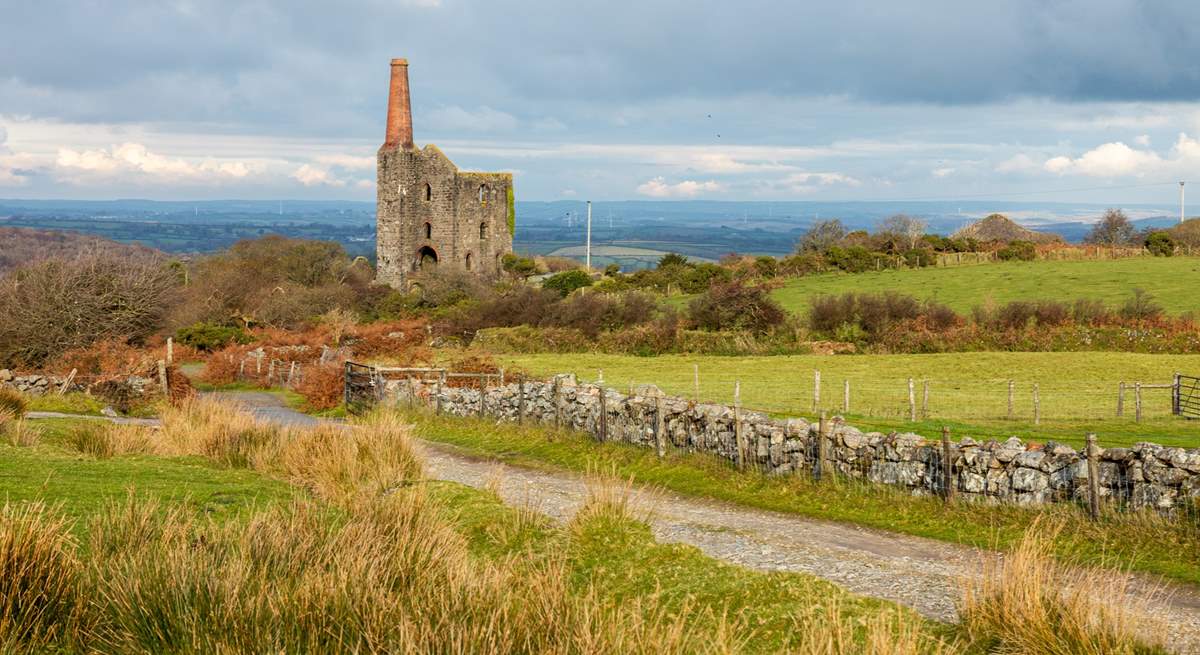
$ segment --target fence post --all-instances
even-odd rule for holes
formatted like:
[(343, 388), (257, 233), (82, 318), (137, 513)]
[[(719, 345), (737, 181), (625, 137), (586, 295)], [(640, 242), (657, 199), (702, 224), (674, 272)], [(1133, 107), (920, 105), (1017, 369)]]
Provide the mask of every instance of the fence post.
[(819, 481), (825, 478), (828, 465), (828, 445), (826, 437), (828, 427), (826, 415), (823, 411), (820, 416), (818, 424), (817, 445), (817, 458), (816, 479)]
[(922, 419), (927, 419), (928, 415), (929, 395), (930, 389), (928, 380), (923, 380), (923, 392), (921, 412)]
[(1135, 422), (1141, 423), (1142, 418), (1142, 382), (1135, 382)]
[(444, 370), (439, 372), (439, 374), (435, 391), (435, 414), (440, 415), (442, 410), (441, 403), (441, 397), (446, 375)]
[(848, 379), (844, 381), (843, 400), (843, 413), (847, 415), (850, 411), (850, 382)]
[(915, 422), (917, 417), (916, 412), (915, 389), (913, 378), (908, 378), (908, 392), (909, 414), (910, 422)]
[(173, 337), (167, 337), (166, 342), (166, 365), (169, 366), (173, 365)]
[(1125, 381), (1120, 381), (1118, 387), (1118, 395), (1116, 415), (1118, 417), (1123, 417), (1123, 410), (1125, 391)]
[(1179, 415), (1181, 412), (1180, 403), (1181, 405), (1181, 374), (1177, 372), (1174, 375), (1172, 387), (1172, 415)]
[(267, 383), (268, 387), (272, 386), (274, 378), (276, 366), (276, 360), (272, 359), (269, 364), (268, 370)]
[(603, 442), (607, 441), (607, 414), (606, 391), (602, 384), (599, 388), (599, 409), (600, 413), (599, 418), (599, 441)]
[(944, 497), (947, 502), (953, 502), (956, 489), (956, 485), (954, 479), (952, 449), (950, 438), (950, 431), (948, 427), (942, 426), (942, 453)]
[(287, 381), (287, 386), (292, 387), (296, 371), (297, 363), (293, 360), (291, 363)]
[(661, 460), (665, 455), (665, 419), (663, 411), (663, 393), (660, 391), (655, 394), (655, 404), (656, 414), (655, 433), (656, 449), (657, 455)]
[(820, 406), (820, 396), (821, 376), (819, 370), (814, 370), (814, 380), (813, 403), (813, 411), (816, 412)]
[(525, 411), (525, 388), (526, 382), (524, 378), (521, 378), (518, 382), (518, 396), (517, 419), (518, 425), (522, 425), (524, 423)]
[(158, 374), (164, 397), (169, 398), (169, 394), (170, 390), (167, 376), (167, 372), (164, 360), (157, 360), (157, 366)]
[(242, 381), (245, 377), (244, 368), (245, 370), (245, 359), (243, 358), (239, 364), (239, 368), (238, 379)]
[(700, 398), (700, 384), (698, 368), (698, 364), (693, 363), (694, 383), (694, 401), (699, 404)]
[[(347, 412), (350, 413), (351, 397), (351, 389), (350, 385), (351, 381), (351, 364), (348, 360), (344, 365), (344, 387), (343, 402)], [(244, 359), (242, 363), (244, 366)]]
[(1014, 381), (1010, 379), (1008, 382), (1008, 394), (1007, 415), (1007, 419), (1012, 421), (1014, 414), (1014, 397), (1015, 385)]
[(1096, 443), (1096, 437), (1095, 433), (1088, 433), (1086, 437), (1085, 453), (1087, 458), (1089, 513), (1094, 521), (1099, 518), (1099, 473), (1098, 450)]
[(740, 380), (735, 381), (734, 400), (734, 422), (735, 444), (737, 452), (738, 466), (739, 470), (745, 470), (746, 464), (746, 453), (747, 449), (744, 437), (741, 419)]
[(1034, 425), (1040, 425), (1040, 406), (1039, 385), (1036, 381), (1033, 385), (1033, 393)]
[(480, 386), (479, 389), (479, 397), (478, 416), (483, 417), (486, 413), (486, 402), (487, 374), (482, 374), (479, 379)]
[(554, 424), (556, 429), (561, 427), (561, 404), (560, 400), (561, 388), (561, 381), (557, 376), (554, 381), (553, 388), (554, 420)]

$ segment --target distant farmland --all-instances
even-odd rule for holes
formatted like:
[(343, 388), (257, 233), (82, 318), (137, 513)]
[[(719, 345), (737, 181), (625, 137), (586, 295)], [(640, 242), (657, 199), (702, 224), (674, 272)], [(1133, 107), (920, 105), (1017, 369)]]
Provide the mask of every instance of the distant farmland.
[[(592, 250), (592, 258), (593, 266), (601, 267), (611, 263), (617, 263), (625, 270), (653, 267), (662, 256), (675, 251), (670, 251), (627, 246), (609, 245), (593, 245)], [(586, 255), (586, 246), (570, 246), (559, 248), (549, 253), (550, 256), (569, 257), (582, 260)], [(691, 261), (715, 261), (704, 257), (689, 256)]]
[(1015, 300), (1051, 299), (1069, 301), (1081, 298), (1097, 299), (1116, 307), (1129, 298), (1135, 288), (1145, 289), (1169, 312), (1177, 314), (1200, 309), (1200, 257), (1139, 257), (1113, 260), (1010, 262), (946, 268), (930, 268), (847, 274), (822, 274), (790, 279), (773, 295), (789, 312), (806, 312), (812, 297), (823, 294), (894, 291), (941, 302), (962, 313), (986, 302), (1004, 303)]

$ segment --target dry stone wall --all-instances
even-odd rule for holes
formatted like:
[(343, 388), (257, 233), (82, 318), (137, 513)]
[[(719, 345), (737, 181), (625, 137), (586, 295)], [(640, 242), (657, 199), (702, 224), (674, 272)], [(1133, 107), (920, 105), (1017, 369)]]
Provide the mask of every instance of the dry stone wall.
[[(464, 416), (484, 415), (506, 421), (523, 421), (572, 428), (601, 439), (669, 451), (706, 453), (738, 466), (772, 475), (813, 475), (820, 471), (823, 449), (826, 470), (841, 477), (899, 486), (915, 494), (945, 493), (945, 466), (951, 466), (949, 478), (958, 497), (1025, 504), (1088, 500), (1088, 463), (1086, 457), (1074, 448), (1053, 442), (1035, 448), (1018, 440), (978, 442), (967, 437), (950, 446), (948, 459), (942, 444), (912, 433), (890, 434), (863, 431), (833, 419), (823, 438), (817, 425), (798, 418), (780, 419), (761, 413), (662, 395), (655, 387), (640, 387), (631, 395), (589, 384), (578, 384), (572, 376), (564, 375), (554, 379), (488, 388), (483, 394), (477, 389), (411, 380), (387, 380), (384, 397), (388, 402), (420, 404), (445, 414)], [(1200, 451), (1141, 443), (1132, 447), (1103, 449), (1099, 454), (1099, 496), (1132, 508), (1151, 507), (1163, 511), (1194, 510), (1200, 502)]]

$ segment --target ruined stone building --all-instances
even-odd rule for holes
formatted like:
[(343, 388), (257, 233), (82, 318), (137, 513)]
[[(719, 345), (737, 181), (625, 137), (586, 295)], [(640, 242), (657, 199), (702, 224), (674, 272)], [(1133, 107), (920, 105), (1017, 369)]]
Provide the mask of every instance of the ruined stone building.
[(377, 153), (377, 279), (401, 290), (408, 286), (414, 273), (435, 266), (467, 271), (484, 276), (495, 276), (501, 269), (501, 257), (511, 252), (515, 222), (512, 176), (508, 173), (461, 172), (440, 149), (430, 143), (419, 149), (414, 143), (413, 137), (407, 60), (394, 58), (391, 62), (391, 77), (385, 141)]

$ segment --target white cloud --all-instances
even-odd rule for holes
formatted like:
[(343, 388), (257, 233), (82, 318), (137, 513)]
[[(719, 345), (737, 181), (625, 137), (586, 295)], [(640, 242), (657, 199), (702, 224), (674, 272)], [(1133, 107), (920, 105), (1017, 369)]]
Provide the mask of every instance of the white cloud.
[(510, 132), (515, 130), (519, 123), (516, 117), (508, 113), (486, 106), (482, 106), (474, 110), (468, 110), (456, 105), (439, 107), (430, 112), (422, 119), (422, 124), (436, 130), (460, 131), (495, 132)]
[(944, 178), (949, 176), (955, 173), (957, 169), (950, 167), (945, 167), (941, 168), (938, 168), (931, 171), (932, 175), (937, 178)]
[(1006, 173), (1030, 171), (1039, 168), (1037, 163), (1030, 155), (1023, 153), (1019, 153), (997, 164), (995, 168), (996, 172)]
[(1158, 168), (1162, 161), (1161, 157), (1152, 151), (1134, 149), (1122, 142), (1110, 142), (1099, 146), (1074, 159), (1064, 156), (1058, 156), (1047, 160), (1043, 166), (1049, 172), (1058, 174), (1073, 173), (1096, 177), (1113, 177), (1127, 175), (1141, 176)]
[(372, 156), (359, 156), (340, 153), (335, 154), (320, 155), (315, 158), (318, 163), (343, 168), (350, 170), (360, 170), (371, 169), (375, 167), (377, 163), (376, 157)]
[(565, 197), (573, 197), (577, 195), (577, 192), (573, 189), (565, 189), (561, 191), (561, 195)]
[(782, 181), (785, 186), (794, 187), (828, 186), (837, 185), (843, 185), (856, 187), (861, 186), (862, 182), (856, 178), (838, 172), (828, 173), (810, 173), (806, 172), (788, 175)]
[(54, 160), (54, 166), (59, 177), (71, 182), (82, 182), (90, 180), (102, 180), (130, 174), (171, 182), (218, 182), (224, 179), (242, 179), (254, 173), (254, 167), (243, 161), (221, 161), (210, 158), (194, 163), (185, 159), (166, 156), (150, 151), (145, 145), (138, 143), (125, 143), (114, 147), (79, 151), (68, 148), (60, 148)]
[(363, 179), (355, 182), (355, 187), (361, 189), (374, 189), (376, 185), (376, 180), (370, 179)]
[(638, 186), (635, 190), (640, 194), (657, 198), (688, 197), (694, 197), (702, 193), (718, 192), (723, 188), (721, 184), (712, 180), (702, 182), (690, 180), (686, 180), (673, 184), (667, 183), (663, 177), (658, 176)]
[(1149, 147), (1151, 140), (1149, 134), (1143, 134), (1135, 137), (1134, 142), (1139, 145), (1145, 147)]
[(315, 166), (308, 164), (304, 164), (295, 170), (290, 176), (306, 187), (321, 186), (345, 187), (346, 182), (333, 177), (328, 169)]

